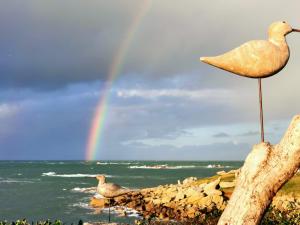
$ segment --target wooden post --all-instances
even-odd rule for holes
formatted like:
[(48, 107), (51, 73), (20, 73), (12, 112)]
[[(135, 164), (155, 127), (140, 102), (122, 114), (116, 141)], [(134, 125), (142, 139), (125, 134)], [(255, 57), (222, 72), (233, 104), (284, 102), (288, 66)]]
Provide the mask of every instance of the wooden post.
[(264, 142), (264, 125), (263, 110), (262, 89), (261, 78), (258, 79), (259, 93), (259, 99), (260, 115), (260, 122), (261, 138), (261, 142)]
[(266, 209), (279, 189), (295, 174), (300, 166), (300, 115), (296, 115), (293, 119), (288, 129), (279, 144), (273, 146), (269, 143), (263, 142), (255, 146), (247, 157), (238, 177), (235, 189), (217, 225), (257, 225), (259, 224)]

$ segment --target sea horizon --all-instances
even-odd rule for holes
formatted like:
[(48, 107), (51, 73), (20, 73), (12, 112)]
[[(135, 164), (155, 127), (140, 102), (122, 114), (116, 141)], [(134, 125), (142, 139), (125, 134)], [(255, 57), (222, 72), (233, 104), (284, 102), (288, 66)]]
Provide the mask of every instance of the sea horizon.
[(43, 162), (52, 161), (76, 161), (95, 162), (99, 161), (118, 162), (132, 162), (136, 161), (145, 162), (243, 162), (246, 160), (115, 160), (97, 159), (93, 160), (75, 159), (0, 159), (0, 161), (45, 161)]

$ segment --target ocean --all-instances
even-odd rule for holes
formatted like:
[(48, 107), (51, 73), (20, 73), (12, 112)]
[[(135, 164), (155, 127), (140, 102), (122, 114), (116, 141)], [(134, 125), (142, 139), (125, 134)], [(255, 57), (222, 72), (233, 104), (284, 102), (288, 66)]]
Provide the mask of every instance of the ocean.
[[(243, 162), (232, 161), (133, 161), (0, 161), (0, 220), (15, 221), (13, 220), (25, 218), (29, 221), (33, 221), (50, 219), (52, 220), (59, 219), (68, 224), (77, 223), (80, 219), (85, 222), (108, 221), (108, 215), (107, 210), (99, 211), (92, 209), (89, 205), (90, 199), (95, 193), (88, 188), (97, 187), (97, 181), (94, 177), (99, 174), (106, 174), (108, 182), (113, 182), (125, 187), (132, 188), (137, 188), (152, 187), (165, 184), (175, 183), (179, 180), (192, 176), (200, 178), (206, 177), (214, 175), (218, 171), (223, 170), (227, 171), (239, 168)], [(121, 217), (113, 211), (111, 219), (114, 222), (123, 222), (132, 223), (136, 218), (136, 214), (132, 213), (127, 217)]]

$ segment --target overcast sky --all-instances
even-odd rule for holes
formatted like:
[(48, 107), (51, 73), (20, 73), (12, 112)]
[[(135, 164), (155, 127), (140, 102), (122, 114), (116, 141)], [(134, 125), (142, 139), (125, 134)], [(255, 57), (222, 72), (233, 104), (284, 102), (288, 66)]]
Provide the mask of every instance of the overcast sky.
[[(267, 39), (267, 27), (274, 21), (285, 20), (296, 28), (300, 28), (299, 0), (258, 1), (220, 0), (150, 0), (150, 7), (140, 22), (127, 51), (120, 71), (111, 89), (107, 116), (96, 159), (212, 160), (243, 160), (254, 144), (260, 141), (257, 80), (235, 76), (200, 62), (199, 57), (221, 54), (251, 39)], [(84, 159), (91, 121), (98, 101), (102, 94), (111, 64), (134, 19), (143, 6), (145, 0), (25, 0), (5, 0), (0, 2), (0, 159)], [(290, 60), (285, 69), (276, 76), (263, 80), (266, 140), (275, 144), (279, 141), (293, 116), (299, 113), (300, 83), (300, 33), (291, 33), (287, 37), (291, 52)]]

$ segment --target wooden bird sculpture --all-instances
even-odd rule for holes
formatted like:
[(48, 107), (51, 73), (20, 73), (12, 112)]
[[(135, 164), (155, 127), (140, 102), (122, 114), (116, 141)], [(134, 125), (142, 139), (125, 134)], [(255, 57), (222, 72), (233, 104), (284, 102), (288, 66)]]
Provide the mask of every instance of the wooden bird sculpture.
[(253, 78), (258, 78), (259, 84), (260, 111), (261, 127), (261, 141), (264, 142), (263, 116), (262, 103), (261, 78), (265, 78), (274, 75), (284, 68), (288, 61), (290, 55), (289, 52), (289, 48), (286, 41), (285, 36), (293, 31), (300, 32), (300, 29), (293, 29), (289, 24), (284, 21), (275, 22), (270, 25), (268, 32), (268, 40), (254, 40), (247, 42), (236, 48), (222, 55), (211, 57), (202, 57), (199, 59), (203, 62), (238, 75)]
[(117, 184), (113, 183), (106, 183), (106, 179), (104, 175), (100, 175), (96, 177), (98, 181), (97, 192), (98, 193), (103, 196), (107, 198), (113, 198), (118, 196), (123, 195), (132, 191), (132, 190), (124, 188)]
[(294, 31), (300, 32), (300, 30), (292, 28), (289, 24), (284, 21), (280, 22), (275, 22), (270, 25), (268, 32), (269, 37), (268, 40), (254, 40), (247, 42), (240, 46), (222, 55), (217, 56), (213, 57), (201, 57), (200, 59), (201, 61), (222, 69), (238, 75), (253, 78), (263, 78), (271, 76), (277, 73), (285, 66), (288, 61), (289, 57), (289, 48), (286, 42), (285, 35), (286, 35)]

